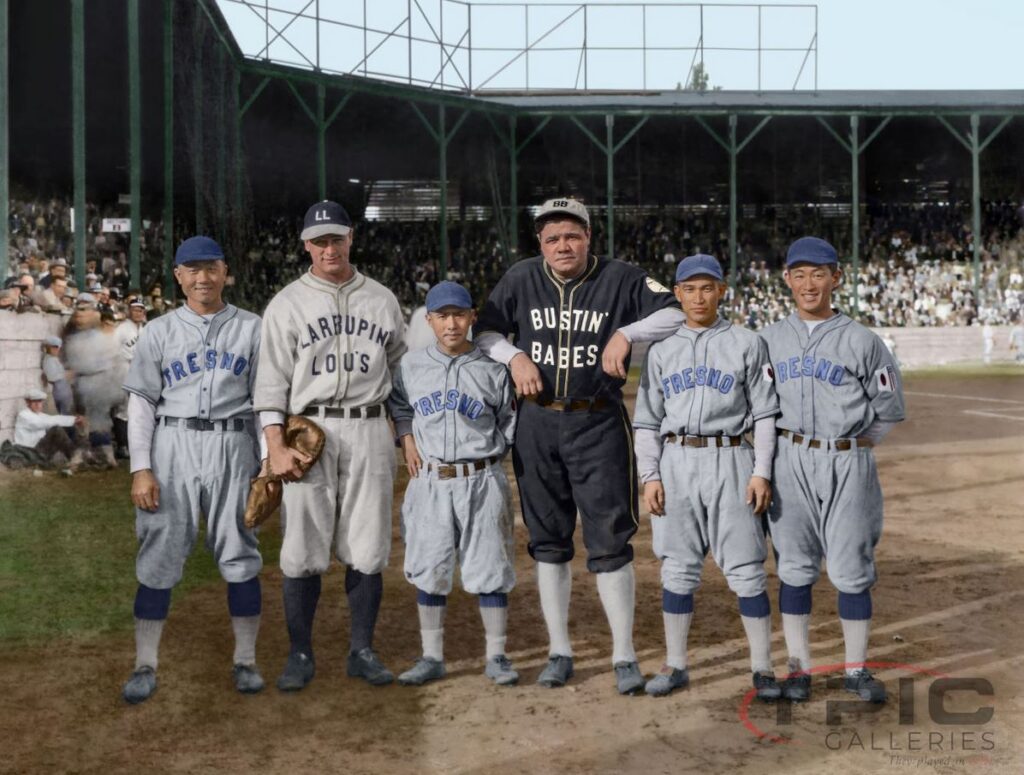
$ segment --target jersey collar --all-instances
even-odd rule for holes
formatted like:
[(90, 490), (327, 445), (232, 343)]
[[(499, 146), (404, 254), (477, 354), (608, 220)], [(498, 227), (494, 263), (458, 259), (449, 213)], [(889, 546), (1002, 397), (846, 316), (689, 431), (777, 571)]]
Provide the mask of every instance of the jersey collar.
[(709, 334), (713, 332), (718, 332), (727, 329), (733, 324), (724, 317), (722, 317), (720, 313), (715, 322), (710, 326), (706, 328), (698, 330), (693, 329), (687, 326), (684, 320), (676, 334), (687, 338), (694, 339), (703, 334)]
[(451, 356), (443, 352), (435, 342), (427, 348), (427, 352), (432, 359), (446, 366), (450, 365), (456, 362), (470, 362), (479, 359), (483, 354), (481, 350), (474, 344), (471, 349), (456, 356)]
[(832, 331), (850, 321), (850, 318), (840, 311), (834, 310), (835, 315), (819, 323), (812, 332), (808, 332), (806, 324), (795, 310), (787, 320), (795, 332), (802, 347), (808, 346), (812, 340), (817, 340), (826, 333)]
[(574, 278), (563, 280), (556, 276), (542, 256), (541, 257), (541, 263), (544, 274), (559, 288), (563, 288), (573, 284), (578, 284), (583, 282), (591, 276), (596, 268), (598, 263), (598, 258), (592, 254), (588, 259), (587, 265), (581, 274)]
[(355, 265), (351, 265), (353, 273), (349, 279), (340, 284), (334, 283), (315, 276), (312, 272), (312, 266), (309, 267), (305, 273), (299, 278), (302, 282), (310, 287), (333, 295), (341, 291), (350, 291), (362, 285), (366, 277), (359, 272)]

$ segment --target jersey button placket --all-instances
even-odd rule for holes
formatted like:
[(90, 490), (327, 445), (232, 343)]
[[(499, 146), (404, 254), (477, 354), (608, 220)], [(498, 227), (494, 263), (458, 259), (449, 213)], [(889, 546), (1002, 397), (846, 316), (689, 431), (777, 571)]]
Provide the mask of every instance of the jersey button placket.
[(448, 391), (457, 386), (457, 370), (455, 366), (455, 359), (451, 359), (446, 366), (445, 390), (442, 399), (442, 412), (444, 427), (444, 448), (447, 461), (456, 461), (455, 416), (457, 409), (450, 412), (446, 410)]

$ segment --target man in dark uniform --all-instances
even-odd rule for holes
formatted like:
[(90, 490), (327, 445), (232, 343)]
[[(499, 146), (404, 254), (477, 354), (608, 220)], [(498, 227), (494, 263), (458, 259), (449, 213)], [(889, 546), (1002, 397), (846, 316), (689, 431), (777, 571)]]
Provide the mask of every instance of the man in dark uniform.
[(537, 563), (538, 586), (550, 640), (549, 659), (537, 682), (550, 688), (564, 685), (573, 674), (572, 651), (568, 631), (573, 535), (578, 511), (581, 516), (588, 571), (596, 573), (599, 593), (613, 636), (613, 664), (619, 693), (637, 692), (644, 686), (632, 642), (635, 585), (630, 540), (638, 527), (638, 501), (630, 422), (621, 398), (633, 342), (659, 340), (678, 330), (683, 318), (671, 292), (632, 265), (590, 255), (590, 218), (582, 202), (561, 197), (544, 203), (534, 222), (542, 255), (515, 263), (495, 286), (478, 321), (476, 343), (489, 357), (508, 365), (517, 389), (523, 398), (513, 456), (524, 518), (530, 534), (529, 551)]

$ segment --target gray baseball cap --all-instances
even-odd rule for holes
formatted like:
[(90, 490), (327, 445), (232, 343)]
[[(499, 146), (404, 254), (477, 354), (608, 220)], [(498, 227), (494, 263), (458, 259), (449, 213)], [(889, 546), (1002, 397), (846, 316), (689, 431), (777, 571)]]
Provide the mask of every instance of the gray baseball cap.
[(540, 207), (534, 219), (535, 223), (554, 215), (565, 215), (581, 222), (588, 228), (590, 227), (590, 218), (585, 205), (577, 199), (563, 197), (546, 200)]
[(25, 400), (36, 401), (44, 401), (47, 397), (47, 392), (39, 388), (32, 388), (27, 391), (25, 395)]

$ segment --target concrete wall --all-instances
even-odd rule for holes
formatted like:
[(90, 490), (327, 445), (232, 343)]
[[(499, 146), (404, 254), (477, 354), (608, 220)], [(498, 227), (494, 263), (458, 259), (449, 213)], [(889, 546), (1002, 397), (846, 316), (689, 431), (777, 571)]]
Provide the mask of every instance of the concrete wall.
[(24, 393), (32, 387), (42, 387), (41, 376), (42, 341), (49, 335), (60, 335), (64, 319), (61, 315), (28, 313), (18, 314), (0, 311), (0, 443), (13, 437), (15, 417), (24, 405)]

